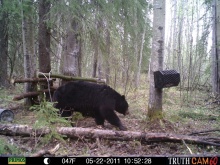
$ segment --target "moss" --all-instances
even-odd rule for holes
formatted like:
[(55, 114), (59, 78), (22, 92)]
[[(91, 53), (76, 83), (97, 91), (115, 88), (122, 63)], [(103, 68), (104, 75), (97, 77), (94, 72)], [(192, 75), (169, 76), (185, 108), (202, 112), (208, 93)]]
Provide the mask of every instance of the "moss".
[(149, 120), (163, 119), (163, 114), (162, 109), (148, 109), (148, 117), (151, 119)]

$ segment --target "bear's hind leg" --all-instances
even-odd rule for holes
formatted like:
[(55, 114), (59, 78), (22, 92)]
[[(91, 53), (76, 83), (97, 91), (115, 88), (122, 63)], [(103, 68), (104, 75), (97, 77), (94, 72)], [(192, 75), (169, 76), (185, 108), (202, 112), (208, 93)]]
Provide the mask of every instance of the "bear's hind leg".
[(100, 113), (96, 113), (95, 116), (95, 121), (97, 125), (101, 125), (104, 126), (104, 119)]

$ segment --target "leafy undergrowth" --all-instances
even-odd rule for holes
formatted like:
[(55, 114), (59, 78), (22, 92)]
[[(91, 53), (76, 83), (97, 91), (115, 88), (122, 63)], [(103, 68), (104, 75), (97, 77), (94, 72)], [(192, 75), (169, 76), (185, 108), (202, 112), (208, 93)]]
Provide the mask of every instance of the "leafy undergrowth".
[[(197, 91), (191, 94), (191, 98), (187, 96), (186, 92), (180, 91), (176, 88), (164, 89), (163, 111), (164, 119), (157, 123), (149, 121), (147, 116), (148, 96), (148, 90), (142, 86), (140, 89), (129, 92), (127, 96), (130, 112), (129, 116), (118, 115), (122, 121), (127, 127), (129, 131), (153, 132), (162, 133), (170, 133), (188, 135), (191, 133), (207, 130), (220, 129), (220, 106), (209, 98), (209, 94), (201, 91)], [(55, 154), (55, 156), (62, 156), (66, 155), (71, 156), (116, 156), (139, 155), (174, 155), (207, 154), (220, 154), (220, 148), (218, 147), (192, 144), (174, 143), (150, 143), (146, 144), (139, 141), (116, 141), (100, 139), (86, 139), (83, 137), (76, 139), (64, 138), (65, 141), (57, 139), (51, 139), (45, 143), (41, 138), (32, 136), (33, 137), (5, 136), (0, 135), (0, 154), (13, 155), (30, 155), (42, 149), (50, 149), (55, 147), (57, 143), (61, 144), (59, 149)], [(15, 117), (14, 123), (33, 125), (37, 120), (36, 112), (24, 109), (22, 105), (22, 101), (16, 102), (11, 101), (15, 94), (21, 93), (21, 90), (15, 89), (8, 90), (0, 89), (0, 108), (9, 108), (14, 109)], [(86, 118), (76, 117), (75, 126), (102, 129), (116, 129), (113, 126), (106, 122), (104, 128), (97, 128), (93, 118)], [(215, 131), (204, 134), (197, 134), (194, 136), (208, 136), (214, 138), (219, 138), (220, 134), (219, 131)], [(18, 107), (17, 109), (13, 107)]]

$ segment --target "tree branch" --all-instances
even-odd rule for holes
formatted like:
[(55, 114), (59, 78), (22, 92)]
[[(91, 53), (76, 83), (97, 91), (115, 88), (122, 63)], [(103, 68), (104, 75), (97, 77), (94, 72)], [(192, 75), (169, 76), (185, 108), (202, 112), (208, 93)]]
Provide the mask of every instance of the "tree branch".
[[(48, 80), (45, 78), (26, 78), (22, 79), (11, 79), (11, 83), (13, 84), (18, 83), (33, 82), (37, 82), (35, 83), (40, 82), (45, 82)], [(55, 81), (55, 79), (51, 79), (48, 81)]]

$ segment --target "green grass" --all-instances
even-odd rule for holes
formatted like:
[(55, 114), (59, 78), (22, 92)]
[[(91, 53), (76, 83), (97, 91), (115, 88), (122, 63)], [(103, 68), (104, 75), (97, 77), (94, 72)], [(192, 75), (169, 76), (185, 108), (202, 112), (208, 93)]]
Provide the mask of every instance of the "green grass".
[(5, 138), (1, 137), (0, 138), (0, 155), (15, 155), (20, 153), (20, 152), (19, 148), (12, 144), (8, 142)]
[(187, 111), (181, 111), (178, 113), (180, 117), (186, 118), (190, 118), (194, 120), (219, 120), (220, 118), (219, 116), (214, 116), (210, 114), (200, 110), (193, 110), (195, 111), (191, 110), (193, 111), (185, 110)]
[(0, 108), (10, 108), (8, 107), (13, 106), (17, 104), (23, 103), (23, 100), (17, 101), (13, 101), (13, 97), (16, 95), (23, 93), (23, 91), (21, 87), (13, 87), (9, 89), (1, 88), (0, 89)]

